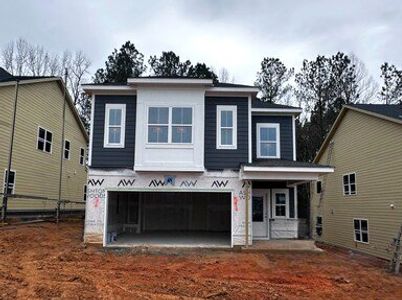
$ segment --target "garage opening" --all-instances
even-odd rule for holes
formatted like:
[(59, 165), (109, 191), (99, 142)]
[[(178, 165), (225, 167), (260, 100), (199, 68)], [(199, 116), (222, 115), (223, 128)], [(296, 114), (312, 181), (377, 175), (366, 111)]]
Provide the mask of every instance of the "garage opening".
[(108, 201), (106, 237), (107, 245), (124, 247), (135, 246), (192, 247), (231, 247), (231, 193), (187, 192), (109, 192)]

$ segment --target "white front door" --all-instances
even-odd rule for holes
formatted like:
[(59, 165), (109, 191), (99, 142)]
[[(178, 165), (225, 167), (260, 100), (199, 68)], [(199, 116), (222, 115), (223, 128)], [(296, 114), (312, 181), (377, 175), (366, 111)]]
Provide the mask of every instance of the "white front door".
[(253, 232), (253, 239), (269, 239), (269, 214), (268, 207), (270, 199), (269, 200), (270, 191), (265, 189), (264, 190), (260, 189), (253, 189), (252, 194), (252, 210)]

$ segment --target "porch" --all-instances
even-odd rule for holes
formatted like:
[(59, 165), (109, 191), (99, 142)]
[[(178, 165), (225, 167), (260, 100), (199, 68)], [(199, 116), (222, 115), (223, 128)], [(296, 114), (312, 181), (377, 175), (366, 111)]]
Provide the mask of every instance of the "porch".
[(246, 247), (242, 247), (243, 251), (257, 252), (266, 251), (291, 251), (310, 252), (321, 253), (325, 251), (316, 246), (314, 240), (256, 240), (258, 241), (253, 241), (253, 245)]

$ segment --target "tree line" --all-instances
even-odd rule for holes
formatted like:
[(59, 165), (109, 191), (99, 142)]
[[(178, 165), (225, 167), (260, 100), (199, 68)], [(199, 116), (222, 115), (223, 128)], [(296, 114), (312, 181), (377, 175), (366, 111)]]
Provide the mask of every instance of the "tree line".
[[(297, 124), (298, 160), (311, 161), (344, 104), (357, 103), (383, 103), (387, 104), (402, 103), (402, 72), (396, 66), (386, 62), (380, 67), (382, 83), (381, 88), (369, 74), (363, 62), (354, 56), (339, 52), (331, 56), (318, 55), (314, 60), (303, 60), (301, 67), (296, 73), (295, 68), (289, 68), (278, 58), (269, 57), (263, 58), (256, 76), (255, 84), (260, 90), (259, 96), (262, 101), (302, 107), (304, 112)], [(8, 44), (0, 53), (0, 62), (4, 68), (14, 75), (47, 76), (63, 76), (64, 70), (68, 70), (67, 85), (83, 121), (88, 128), (90, 112), (90, 99), (80, 90), (80, 85), (90, 77), (89, 70), (91, 63), (87, 56), (81, 51), (72, 52), (67, 50), (60, 54), (52, 55), (41, 46), (33, 45), (21, 38)], [(103, 67), (97, 69), (92, 78), (94, 83), (125, 83), (128, 78), (144, 76), (209, 78), (216, 82), (227, 82), (235, 80), (224, 67), (217, 74), (214, 69), (201, 62), (193, 63), (189, 60), (182, 60), (174, 51), (163, 51), (159, 56), (153, 55), (146, 60), (144, 56), (131, 41), (127, 41), (119, 49), (115, 49), (107, 58)]]

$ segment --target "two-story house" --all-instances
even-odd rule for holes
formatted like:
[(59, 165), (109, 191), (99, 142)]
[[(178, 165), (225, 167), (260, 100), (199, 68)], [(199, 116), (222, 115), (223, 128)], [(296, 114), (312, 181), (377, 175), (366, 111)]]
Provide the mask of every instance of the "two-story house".
[(239, 245), (251, 245), (254, 239), (269, 239), (296, 238), (298, 229), (297, 200), (297, 185), (334, 170), (328, 167), (296, 161), (295, 119), (301, 112), (300, 108), (264, 103), (255, 98), (259, 90), (253, 86), (222, 83), (214, 83), (208, 79), (140, 77), (129, 79), (125, 84), (100, 85), (94, 84), (84, 85), (83, 89), (92, 96), (92, 115), (89, 157), (89, 180), (85, 227), (85, 241), (113, 245), (216, 246), (229, 247)]

